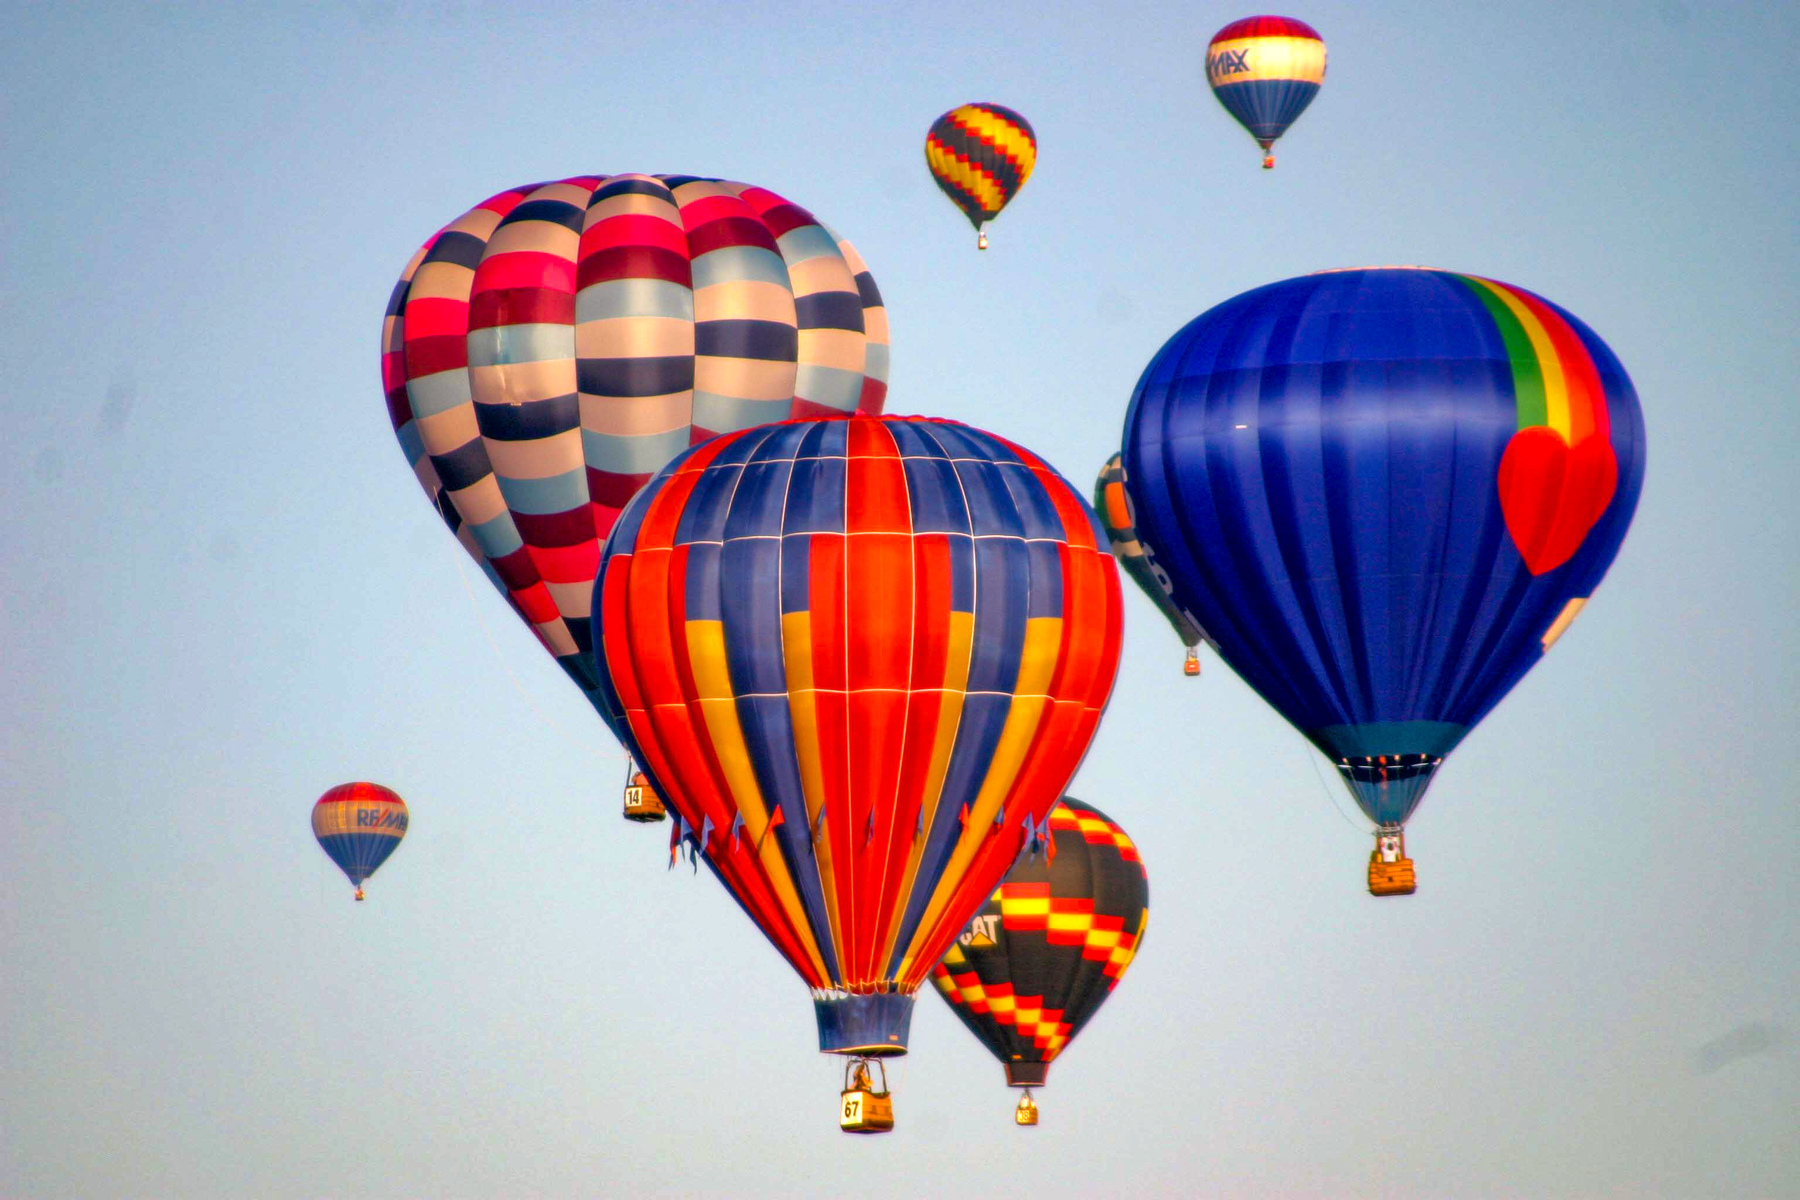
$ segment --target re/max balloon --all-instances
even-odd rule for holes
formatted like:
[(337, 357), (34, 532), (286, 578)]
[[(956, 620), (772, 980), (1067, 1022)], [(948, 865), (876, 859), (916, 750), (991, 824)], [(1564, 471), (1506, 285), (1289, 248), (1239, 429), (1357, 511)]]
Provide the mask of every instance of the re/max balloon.
[(1273, 168), (1272, 145), (1311, 103), (1322, 85), (1326, 69), (1326, 47), (1317, 32), (1303, 21), (1281, 16), (1256, 16), (1232, 22), (1217, 32), (1207, 48), (1206, 75), (1214, 94), (1224, 108), (1254, 137), (1265, 153), (1263, 167)]
[[(1038, 837), (932, 972), (932, 982), (960, 1020), (1004, 1065), (1008, 1085), (1027, 1089), (1044, 1085), (1048, 1068), (1109, 997), (1141, 947), (1148, 919), (1148, 878), (1136, 846), (1120, 826), (1090, 805), (1065, 796), (1051, 813), (1043, 836)], [(1035, 1118), (1035, 1107), (1026, 1099), (1019, 1110)]]
[(879, 291), (855, 250), (803, 209), (762, 187), (690, 176), (589, 175), (512, 189), (488, 199), (435, 234), (412, 258), (392, 294), (383, 330), (383, 374), (392, 425), (419, 481), (461, 543), (591, 701), (597, 687), (588, 653), (588, 610), (602, 541), (625, 503), (651, 475), (682, 450), (713, 435), (795, 416), (838, 416), (881, 409), (888, 367), (887, 322)]
[(1642, 415), (1630, 379), (1607, 345), (1574, 315), (1528, 291), (1492, 280), (1426, 269), (1372, 268), (1307, 275), (1249, 291), (1197, 317), (1163, 346), (1139, 380), (1124, 426), (1123, 466), (1141, 543), (1228, 664), (1334, 762), (1369, 820), (1395, 831), (1414, 811), (1441, 762), (1567, 629), (1615, 557), (1638, 501), (1646, 458)]
[(987, 249), (987, 238), (981, 226), (995, 218), (1024, 185), (1035, 165), (1037, 146), (1034, 130), (1022, 115), (1001, 105), (985, 103), (964, 104), (936, 118), (928, 132), (925, 145), (927, 166), (940, 189), (964, 214), (978, 232), (978, 249)]
[(335, 786), (321, 796), (312, 809), (312, 828), (320, 846), (352, 883), (357, 901), (364, 900), (363, 885), (398, 847), (409, 827), (409, 812), (404, 801), (390, 789), (368, 782), (354, 782)]
[(594, 637), (609, 721), (679, 818), (677, 839), (707, 864), (813, 992), (821, 1051), (856, 1055), (904, 1054), (915, 989), (1006, 873), (1083, 758), (1110, 690), (1119, 654), (1121, 596), (1115, 567), (1085, 502), (1059, 475), (1025, 449), (952, 421), (856, 416), (846, 421), (797, 421), (721, 436), (676, 459), (630, 503), (607, 541), (594, 601)]

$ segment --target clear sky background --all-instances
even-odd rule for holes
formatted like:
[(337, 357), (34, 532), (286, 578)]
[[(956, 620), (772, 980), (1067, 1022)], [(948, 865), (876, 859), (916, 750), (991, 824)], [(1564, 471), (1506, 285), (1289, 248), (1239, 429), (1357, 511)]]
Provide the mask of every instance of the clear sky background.
[[(1269, 171), (1204, 87), (1204, 43), (1243, 9), (1202, 5), (451, 3), (11, 5), (0, 44), (0, 499), (7, 517), (0, 543), (0, 1196), (794, 1196), (1772, 1196), (1800, 1194), (1800, 687), (1797, 677), (1797, 21), (1791, 5), (1308, 0), (1331, 74)], [(398, 452), (382, 403), (376, 342), (388, 290), (413, 249), (441, 224), (502, 187), (580, 172), (707, 173), (773, 187), (856, 243), (886, 296), (893, 330), (892, 412), (954, 416), (1026, 443), (1084, 489), (1113, 449), (1140, 369), (1188, 318), (1254, 285), (1325, 267), (1414, 262), (1489, 275), (1539, 291), (1585, 319), (1616, 350), (1640, 390), (1650, 446), (1641, 508), (1614, 568), (1573, 630), (1455, 754), (1410, 830), (1420, 893), (1378, 902), (1362, 886), (1369, 838), (1320, 758), (1213, 656), (1197, 683), (1147, 600), (1128, 594), (1126, 654), (1110, 712), (1072, 791), (1119, 819), (1145, 853), (1153, 921), (1131, 975), (1052, 1071), (1038, 1130), (1015, 1130), (1000, 1067), (932, 995), (921, 995), (890, 1137), (851, 1139), (834, 1129), (840, 1061), (818, 1056), (808, 993), (710, 877), (666, 871), (666, 830), (619, 820), (623, 756), (598, 719), (446, 533)], [(921, 141), (932, 117), (969, 99), (1017, 107), (1038, 129), (1040, 163), (984, 253), (924, 170)], [(401, 791), (415, 824), (360, 906), (310, 836), (308, 807), (328, 785), (366, 777)]]

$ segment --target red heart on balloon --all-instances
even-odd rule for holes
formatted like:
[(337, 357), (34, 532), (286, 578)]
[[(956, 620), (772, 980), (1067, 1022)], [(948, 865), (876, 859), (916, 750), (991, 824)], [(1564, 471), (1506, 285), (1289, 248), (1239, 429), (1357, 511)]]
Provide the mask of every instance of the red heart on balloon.
[(1532, 426), (1515, 433), (1504, 451), (1497, 478), (1499, 497), (1508, 532), (1531, 574), (1540, 575), (1567, 562), (1610, 503), (1617, 483), (1617, 465), (1609, 440), (1593, 435), (1571, 447), (1562, 434), (1549, 426)]

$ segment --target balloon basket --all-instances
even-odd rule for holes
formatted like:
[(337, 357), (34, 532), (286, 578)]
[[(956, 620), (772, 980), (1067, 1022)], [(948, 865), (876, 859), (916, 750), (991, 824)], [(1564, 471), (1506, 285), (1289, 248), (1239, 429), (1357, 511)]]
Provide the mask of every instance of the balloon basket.
[(1038, 1110), (1029, 1090), (1025, 1090), (1014, 1111), (1014, 1120), (1016, 1125), (1035, 1127), (1038, 1123)]
[(1416, 875), (1413, 861), (1406, 854), (1404, 830), (1399, 825), (1385, 825), (1375, 832), (1376, 849), (1371, 852), (1368, 869), (1368, 891), (1375, 896), (1408, 895), (1416, 891)]
[(1183, 667), (1183, 675), (1189, 677), (1197, 677), (1201, 675), (1201, 665), (1196, 648), (1189, 647)]
[(658, 822), (666, 819), (665, 805), (656, 791), (649, 784), (646, 776), (639, 772), (634, 774), (624, 790), (622, 815), (628, 820), (641, 823)]
[(984, 231), (978, 234), (978, 250), (986, 250), (989, 244), (987, 236)]
[(365, 895), (364, 891), (361, 887), (357, 887), (354, 893), (354, 900), (357, 902), (361, 902), (365, 900)]
[(1263, 169), (1273, 169), (1275, 162), (1274, 155), (1265, 155), (1262, 164)]
[[(884, 1067), (879, 1060), (859, 1057), (846, 1063), (845, 1083), (840, 1098), (840, 1128), (845, 1132), (863, 1134), (890, 1132), (894, 1125), (892, 1100), (888, 1090)], [(872, 1081), (871, 1066), (881, 1075), (879, 1087)]]
[(1416, 875), (1413, 860), (1405, 857), (1388, 863), (1372, 856), (1368, 869), (1368, 889), (1371, 895), (1378, 896), (1408, 895), (1416, 892)]

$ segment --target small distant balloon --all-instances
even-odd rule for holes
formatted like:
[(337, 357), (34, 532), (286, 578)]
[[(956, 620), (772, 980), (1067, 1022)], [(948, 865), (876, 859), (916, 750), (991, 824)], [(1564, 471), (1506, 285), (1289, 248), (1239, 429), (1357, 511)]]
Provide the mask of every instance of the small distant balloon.
[(1265, 152), (1263, 168), (1273, 168), (1272, 145), (1313, 101), (1325, 78), (1326, 47), (1318, 33), (1304, 22), (1288, 17), (1264, 15), (1246, 18), (1228, 24), (1214, 35), (1207, 49), (1206, 76), (1214, 94), (1226, 110), (1252, 135)]
[(925, 145), (926, 161), (937, 185), (965, 215), (978, 232), (978, 249), (987, 249), (987, 237), (981, 226), (994, 219), (1024, 185), (1035, 165), (1037, 147), (1034, 130), (1022, 115), (1002, 105), (970, 102), (943, 114), (930, 126)]
[(363, 884), (396, 851), (409, 826), (409, 810), (401, 797), (388, 788), (370, 782), (353, 782), (338, 785), (325, 792), (314, 805), (311, 825), (321, 847), (352, 883), (357, 901), (365, 900)]

